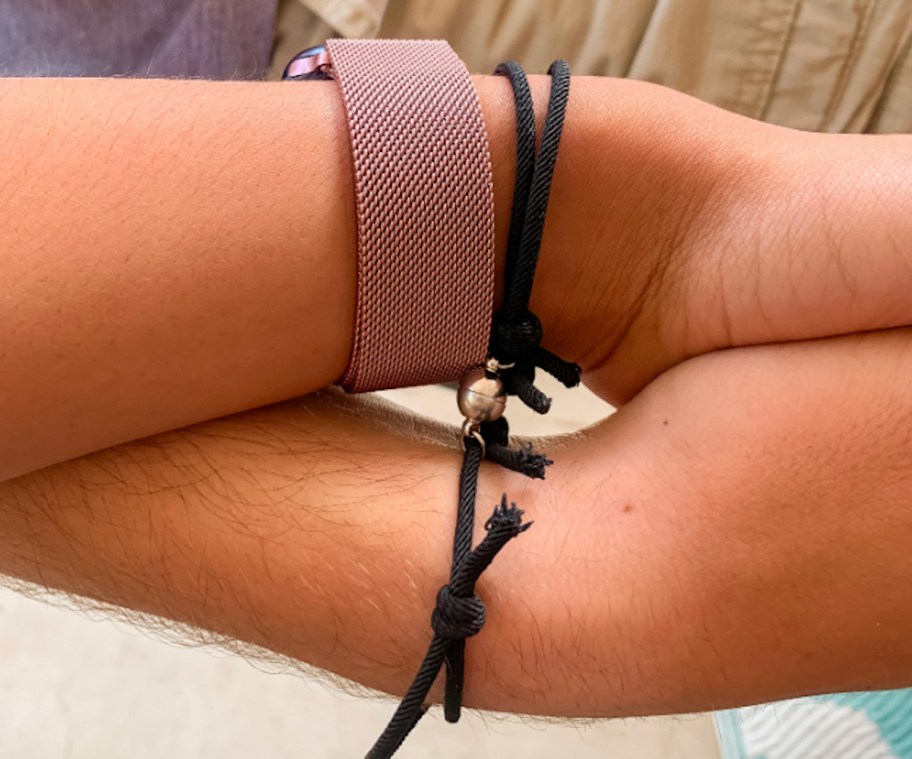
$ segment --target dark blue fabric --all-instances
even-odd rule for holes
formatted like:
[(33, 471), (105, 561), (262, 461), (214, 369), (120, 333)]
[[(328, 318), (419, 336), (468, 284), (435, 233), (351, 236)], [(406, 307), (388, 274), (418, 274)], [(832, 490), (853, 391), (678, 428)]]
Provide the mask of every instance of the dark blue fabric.
[(273, 46), (277, 0), (0, 0), (0, 76), (153, 77), (196, 77), (210, 79), (260, 79), (268, 69)]

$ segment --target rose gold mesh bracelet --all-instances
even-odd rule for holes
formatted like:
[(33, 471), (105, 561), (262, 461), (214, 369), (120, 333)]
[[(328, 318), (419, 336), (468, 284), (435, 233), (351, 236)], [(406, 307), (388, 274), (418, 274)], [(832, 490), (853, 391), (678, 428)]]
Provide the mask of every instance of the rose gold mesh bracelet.
[[(491, 181), (483, 125), (466, 106), (459, 81), (450, 81), (449, 72), (455, 64), (457, 80), (465, 79), (465, 72), (445, 44), (407, 41), (372, 43), (333, 40), (326, 46), (303, 51), (286, 67), (285, 79), (338, 78), (351, 127), (357, 191), (359, 274), (358, 328), (354, 355), (345, 377), (355, 389), (371, 389), (374, 349), (379, 362), (388, 359), (393, 340), (416, 326), (378, 308), (402, 306), (402, 295), (419, 301), (423, 314), (457, 336), (475, 326), (463, 323), (458, 309), (484, 314), (491, 306), (484, 296), (460, 302), (491, 258), (482, 256), (482, 245), (492, 246)], [(570, 69), (561, 59), (550, 66), (551, 92), (538, 151), (532, 97), (522, 66), (510, 60), (499, 64), (494, 74), (510, 77), (517, 117), (517, 155), (513, 205), (506, 257), (504, 305), (495, 316), (490, 345), (483, 325), (478, 354), (472, 346), (457, 363), (448, 349), (437, 354), (437, 334), (427, 338), (419, 328), (404, 346), (418, 360), (425, 349), (440, 359), (428, 372), (479, 363), (486, 345), (491, 352), (484, 364), (466, 371), (460, 383), (456, 404), (465, 417), (462, 427), (463, 464), (460, 473), (450, 580), (439, 589), (431, 619), (433, 637), (409, 687), (388, 724), (367, 755), (367, 759), (390, 759), (427, 710), (427, 696), (441, 669), (445, 669), (444, 714), (449, 723), (460, 719), (464, 686), (466, 639), (481, 631), (488, 613), (475, 588), (480, 575), (506, 544), (532, 525), (522, 521), (523, 511), (503, 497), (485, 525), (486, 536), (473, 547), (478, 476), (483, 458), (532, 478), (541, 478), (552, 461), (529, 447), (511, 448), (503, 404), (513, 394), (538, 413), (547, 413), (551, 402), (534, 384), (536, 369), (542, 368), (568, 387), (579, 385), (581, 368), (542, 347), (542, 326), (529, 305), (570, 86)], [(404, 61), (413, 61), (441, 78), (443, 92), (409, 91), (387, 75)], [(424, 367), (407, 366), (396, 356), (386, 366), (387, 376), (413, 381)], [(365, 112), (373, 101), (394, 112), (402, 101), (411, 107), (395, 114)], [(471, 186), (450, 185), (462, 160)], [(375, 91), (374, 71), (381, 72), (380, 84), (394, 89), (389, 97)], [(441, 265), (447, 273), (449, 291), (436, 286)], [(389, 256), (395, 263), (391, 272), (374, 255)], [(390, 337), (383, 329), (393, 318), (398, 332)], [(392, 63), (386, 54), (400, 48), (406, 51)], [(411, 240), (419, 247), (412, 257), (403, 248)], [(439, 249), (458, 258), (437, 262)], [(430, 226), (418, 226), (406, 213), (413, 213)], [(434, 301), (446, 302), (442, 319)], [(470, 82), (465, 90), (478, 110)], [(434, 160), (440, 144), (446, 148), (440, 161)], [(428, 282), (432, 293), (413, 291)], [(476, 218), (483, 222), (480, 228), (468, 227)], [(440, 207), (425, 203), (428, 194)], [(482, 157), (466, 147), (477, 146)], [(483, 270), (490, 283), (490, 268)]]
[(468, 70), (444, 40), (366, 40), (330, 39), (321, 52), (291, 62), (286, 77), (321, 68), (339, 83), (349, 126), (354, 167), (357, 232), (357, 294), (354, 343), (348, 366), (339, 382), (349, 393), (457, 380), (468, 368), (485, 363), (493, 306), (494, 272), (494, 226), (493, 181), (488, 142), (480, 107)]

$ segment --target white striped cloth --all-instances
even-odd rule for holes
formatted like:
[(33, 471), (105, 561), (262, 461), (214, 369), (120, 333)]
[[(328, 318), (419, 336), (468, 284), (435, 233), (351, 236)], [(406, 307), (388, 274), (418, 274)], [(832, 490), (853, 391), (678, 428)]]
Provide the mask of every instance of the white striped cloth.
[(912, 759), (912, 690), (840, 694), (802, 698), (716, 713), (716, 723), (724, 759)]

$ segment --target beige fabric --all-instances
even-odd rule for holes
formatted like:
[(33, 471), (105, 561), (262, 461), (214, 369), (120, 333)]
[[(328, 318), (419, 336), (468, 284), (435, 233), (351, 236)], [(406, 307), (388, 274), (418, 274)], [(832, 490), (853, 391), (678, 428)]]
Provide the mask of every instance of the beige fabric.
[(499, 61), (512, 57), (532, 72), (544, 72), (552, 59), (562, 57), (569, 61), (574, 73), (635, 78), (664, 84), (744, 115), (800, 129), (837, 132), (912, 132), (912, 2), (908, 0), (281, 0), (276, 62), (278, 73), (292, 54), (331, 35), (447, 39), (473, 72), (490, 72)]
[(286, 65), (290, 59), (304, 48), (321, 43), (328, 38), (337, 37), (341, 34), (309, 9), (298, 0), (280, 0), (276, 21), (277, 27), (274, 47), (272, 55), (272, 66), (267, 75), (267, 80), (276, 80), (280, 79)]
[(378, 32), (387, 6), (387, 0), (299, 0), (303, 5), (332, 26), (341, 36), (353, 38), (371, 38), (379, 36)]

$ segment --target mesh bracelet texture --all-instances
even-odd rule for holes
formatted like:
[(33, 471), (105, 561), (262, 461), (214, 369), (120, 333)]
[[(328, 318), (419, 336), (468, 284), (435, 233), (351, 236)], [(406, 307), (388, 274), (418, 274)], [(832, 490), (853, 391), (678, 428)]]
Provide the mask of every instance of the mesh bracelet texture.
[[(490, 300), (471, 297), (468, 306), (435, 291), (429, 299), (431, 325), (443, 327), (427, 344), (435, 347), (442, 340), (441, 362), (429, 368), (421, 360), (409, 367), (396, 360), (386, 366), (388, 373), (400, 386), (423, 371), (454, 371), (462, 376), (457, 402), (465, 418), (462, 427), (463, 464), (460, 475), (450, 580), (440, 588), (430, 622), (434, 636), (409, 688), (366, 759), (390, 759), (427, 710), (426, 697), (441, 668), (445, 670), (444, 714), (448, 722), (459, 721), (462, 704), (466, 639), (480, 632), (486, 619), (485, 605), (474, 589), (480, 575), (507, 543), (527, 529), (522, 510), (504, 496), (485, 525), (486, 536), (472, 547), (479, 468), (483, 458), (532, 478), (542, 478), (551, 460), (527, 446), (518, 449), (509, 447), (509, 428), (503, 413), (507, 395), (514, 395), (538, 413), (547, 413), (551, 402), (534, 384), (536, 369), (542, 368), (568, 387), (579, 385), (581, 368), (542, 347), (542, 324), (528, 308), (569, 92), (570, 72), (565, 61), (555, 61), (549, 69), (551, 92), (540, 147), (536, 152), (534, 109), (528, 83), (520, 64), (507, 60), (494, 73), (509, 77), (514, 93), (517, 122), (517, 162), (505, 271), (505, 306), (490, 320)], [(286, 67), (285, 79), (356, 79), (354, 100), (343, 83), (342, 93), (350, 125), (356, 180), (359, 282), (355, 349), (343, 382), (349, 390), (371, 389), (373, 360), (385, 361), (403, 324), (382, 311), (398, 301), (391, 282), (407, 287), (409, 252), (401, 248), (410, 237), (423, 245), (434, 239), (463, 262), (466, 254), (482, 259), (480, 247), (465, 249), (465, 245), (493, 244), (493, 195), (489, 214), (484, 212), (481, 193), (465, 195), (464, 181), (434, 198), (442, 204), (440, 212), (414, 205), (417, 196), (440, 189), (436, 184), (427, 191), (419, 181), (403, 191), (389, 177), (408, 176), (414, 161), (430, 176), (440, 167), (433, 157), (439, 139), (454, 153), (443, 156), (442, 183), (459, 174), (458, 158), (470, 152), (468, 183), (486, 184), (474, 148), (487, 143), (481, 123), (481, 142), (470, 114), (463, 110), (442, 123), (442, 115), (451, 111), (446, 98), (456, 92), (456, 107), (464, 102), (444, 70), (444, 93), (400, 93), (388, 78), (371, 79), (371, 71), (390, 72), (403, 61), (390, 62), (386, 54), (402, 45), (415, 52), (415, 60), (434, 72), (435, 60), (422, 58), (431, 44), (447, 68), (455, 57), (444, 42), (334, 40), (300, 54)], [(480, 301), (486, 305), (480, 352), (472, 345), (460, 365), (448, 362), (457, 352), (445, 346), (464, 346), (467, 329), (473, 342), (477, 333), (467, 321)], [(382, 110), (396, 109), (397, 100), (418, 101), (419, 120), (431, 125), (428, 134), (414, 129), (415, 119), (398, 120), (382, 112), (371, 113), (372, 97)], [(463, 296), (477, 287), (480, 272), (488, 294), (494, 271), (470, 265), (451, 283)], [(435, 261), (433, 252), (420, 247), (413, 263), (443, 265), (452, 273), (454, 261)], [(450, 223), (469, 224), (480, 214), (487, 221), (484, 229), (448, 227)], [(433, 228), (421, 228), (406, 213), (430, 220)], [(433, 283), (440, 273), (436, 268), (419, 275)], [(379, 84), (394, 91), (387, 97), (370, 89)], [(390, 221), (405, 232), (371, 226)], [(380, 288), (379, 293), (366, 287), (364, 275)], [(393, 144), (404, 140), (418, 140), (415, 146)], [(386, 258), (393, 258), (393, 275), (387, 271)], [(346, 45), (358, 53), (346, 60)], [(395, 123), (405, 131), (388, 134)], [(399, 329), (397, 334), (384, 335), (383, 329)], [(477, 108), (470, 80), (468, 89)], [(375, 154), (380, 168), (371, 165)]]
[(532, 478), (543, 478), (551, 459), (527, 446), (518, 449), (509, 447), (509, 428), (503, 413), (507, 395), (515, 395), (525, 404), (542, 414), (548, 411), (552, 402), (534, 384), (537, 367), (547, 371), (568, 388), (580, 383), (581, 368), (543, 348), (541, 323), (528, 307), (541, 243), (547, 206), (569, 94), (570, 70), (566, 62), (558, 59), (549, 68), (551, 91), (540, 146), (536, 153), (534, 111), (530, 90), (521, 66), (510, 60), (495, 68), (495, 74), (510, 77), (517, 113), (517, 156), (513, 206), (507, 252), (504, 307), (495, 315), (489, 357), (484, 367), (470, 370), (462, 379), (457, 398), (459, 409), (466, 417), (462, 427), (463, 449), (450, 581), (439, 589), (430, 624), (435, 633), (411, 684), (382, 734), (367, 754), (367, 759), (390, 759), (427, 710), (426, 697), (441, 668), (445, 670), (444, 715), (448, 722), (459, 721), (463, 696), (466, 639), (482, 631), (487, 615), (484, 601), (474, 590), (480, 575), (507, 543), (527, 529), (531, 523), (522, 521), (523, 512), (504, 495), (485, 525), (485, 537), (472, 547), (479, 468), (483, 458)]
[(338, 82), (349, 126), (354, 169), (357, 228), (357, 299), (353, 348), (346, 371), (339, 382), (349, 393), (457, 380), (469, 367), (484, 364), (490, 331), (494, 284), (494, 201), (490, 150), (480, 107), (468, 70), (446, 42), (437, 40), (366, 40), (328, 39), (319, 67)]

